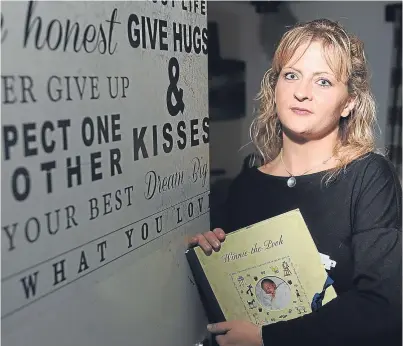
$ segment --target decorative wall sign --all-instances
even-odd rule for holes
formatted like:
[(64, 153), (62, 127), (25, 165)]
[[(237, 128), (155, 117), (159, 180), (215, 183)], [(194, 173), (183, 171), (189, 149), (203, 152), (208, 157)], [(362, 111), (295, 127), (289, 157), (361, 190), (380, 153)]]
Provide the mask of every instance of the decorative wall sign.
[[(1, 24), (2, 50), (1, 92), (2, 108), (2, 312), (3, 336), (16, 342), (7, 321), (30, 321), (31, 334), (39, 338), (47, 322), (32, 322), (39, 312), (46, 315), (53, 308), (45, 307), (49, 298), (64, 290), (72, 290), (83, 279), (89, 285), (95, 284), (90, 277), (97, 272), (97, 282), (119, 273), (108, 269), (110, 264), (132, 256), (136, 273), (135, 252), (148, 246), (169, 235), (184, 244), (183, 228), (202, 218), (208, 228), (209, 163), (208, 150), (209, 137), (207, 57), (207, 1), (84, 2), (9, 2), (2, 4)], [(140, 295), (154, 292), (147, 285), (147, 276), (133, 279), (132, 288)], [(139, 326), (150, 322), (139, 314), (132, 317)], [(194, 321), (178, 310), (178, 323)], [(178, 290), (186, 290), (182, 283), (169, 282)], [(62, 320), (65, 306), (52, 306), (59, 311)], [(187, 276), (183, 268), (178, 268), (178, 275)], [(168, 263), (161, 263), (159, 269), (163, 272)], [(178, 344), (168, 339), (163, 344)], [(145, 346), (149, 340), (141, 340)]]

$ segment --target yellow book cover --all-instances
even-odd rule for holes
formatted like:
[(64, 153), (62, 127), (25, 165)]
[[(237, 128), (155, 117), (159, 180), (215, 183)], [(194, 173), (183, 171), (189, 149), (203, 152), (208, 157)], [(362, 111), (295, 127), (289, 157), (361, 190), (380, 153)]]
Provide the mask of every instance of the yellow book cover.
[(201, 248), (197, 247), (188, 250), (186, 254), (209, 318), (214, 322), (226, 320), (248, 320), (258, 325), (265, 325), (296, 318), (312, 312), (312, 301), (322, 292), (322, 305), (335, 298), (336, 294), (332, 286), (323, 289), (328, 277), (318, 251), (300, 211), (297, 209), (241, 229), (227, 235), (226, 239), (222, 244), (220, 251), (214, 252), (209, 256), (205, 255)]

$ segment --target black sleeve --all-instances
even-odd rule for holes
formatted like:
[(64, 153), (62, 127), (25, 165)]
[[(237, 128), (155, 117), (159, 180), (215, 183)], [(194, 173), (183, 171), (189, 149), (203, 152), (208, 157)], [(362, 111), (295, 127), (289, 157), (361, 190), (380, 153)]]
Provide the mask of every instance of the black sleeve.
[(243, 188), (245, 184), (245, 172), (241, 172), (239, 175), (234, 178), (229, 187), (226, 201), (225, 206), (226, 220), (224, 230), (226, 234), (228, 234), (237, 230), (244, 226), (239, 219), (242, 215), (239, 211), (239, 206), (238, 208), (239, 201), (244, 195)]
[(281, 322), (263, 327), (263, 338), (265, 346), (280, 344), (286, 346), (297, 344), (315, 346), (333, 346), (382, 345), (395, 346), (402, 344), (402, 284), (401, 201), (402, 195), (401, 186), (390, 163), (384, 159), (377, 158), (367, 164), (362, 174), (359, 190), (352, 209), (354, 224), (352, 231), (352, 244), (354, 260), (354, 288), (333, 300), (318, 311), (290, 321)]

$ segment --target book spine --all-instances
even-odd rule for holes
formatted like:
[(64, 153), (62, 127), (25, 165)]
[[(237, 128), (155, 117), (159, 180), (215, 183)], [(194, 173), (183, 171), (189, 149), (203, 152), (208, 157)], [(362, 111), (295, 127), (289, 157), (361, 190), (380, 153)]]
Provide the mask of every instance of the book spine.
[(194, 249), (190, 249), (186, 252), (186, 256), (197, 287), (200, 298), (205, 310), (209, 323), (215, 323), (225, 321), (226, 319), (216, 298), (209, 282), (201, 265), (197, 255)]

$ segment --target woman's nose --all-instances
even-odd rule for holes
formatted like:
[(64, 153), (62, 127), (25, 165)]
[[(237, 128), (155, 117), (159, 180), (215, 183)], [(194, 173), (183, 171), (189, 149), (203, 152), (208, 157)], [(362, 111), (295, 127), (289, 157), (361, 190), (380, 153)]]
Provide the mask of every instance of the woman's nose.
[(301, 102), (305, 100), (312, 100), (312, 89), (309, 83), (301, 81), (296, 88), (294, 92), (294, 96), (297, 100)]

